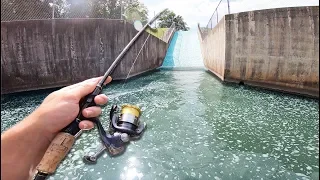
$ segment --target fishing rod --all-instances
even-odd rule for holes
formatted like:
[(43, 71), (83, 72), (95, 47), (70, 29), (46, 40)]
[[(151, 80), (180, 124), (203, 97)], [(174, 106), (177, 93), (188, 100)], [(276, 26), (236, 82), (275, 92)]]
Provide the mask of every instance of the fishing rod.
[[(80, 108), (79, 114), (74, 121), (60, 131), (52, 141), (45, 153), (37, 168), (37, 172), (34, 177), (34, 180), (44, 180), (48, 175), (53, 174), (62, 160), (63, 160), (70, 150), (74, 143), (76, 138), (83, 132), (79, 127), (79, 123), (83, 120), (87, 119), (82, 114), (82, 110), (88, 107), (95, 106), (94, 98), (102, 92), (104, 83), (108, 77), (118, 65), (125, 54), (134, 43), (144, 30), (151, 26), (151, 24), (168, 10), (166, 9), (159, 13), (148, 22), (133, 38), (122, 51), (114, 61), (105, 73), (103, 77), (96, 86), (92, 93), (91, 93), (86, 96), (79, 102)], [(128, 142), (130, 137), (136, 138), (140, 136), (146, 124), (140, 123), (139, 119), (141, 111), (138, 107), (130, 105), (122, 106), (120, 117), (115, 113), (119, 111), (117, 106), (112, 106), (110, 113), (110, 124), (114, 129), (120, 131), (113, 134), (106, 133), (102, 126), (100, 121), (96, 118), (89, 118), (90, 121), (94, 122), (97, 126), (101, 141), (102, 141), (112, 155), (116, 155), (123, 151), (123, 147), (124, 143)]]

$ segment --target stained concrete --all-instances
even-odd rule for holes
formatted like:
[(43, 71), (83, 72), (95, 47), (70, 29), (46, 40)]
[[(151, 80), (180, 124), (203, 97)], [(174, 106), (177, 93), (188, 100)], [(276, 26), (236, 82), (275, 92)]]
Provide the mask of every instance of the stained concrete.
[[(1, 90), (1, 94), (30, 90), (64, 86), (75, 83), (89, 78), (103, 75), (130, 40), (134, 37), (137, 32), (132, 25), (121, 20), (91, 19), (57, 19), (55, 20), (33, 20), (23, 21), (1, 22), (1, 75), (2, 81)], [(168, 47), (168, 43), (163, 41), (158, 38), (143, 32), (136, 42), (130, 49), (112, 75), (115, 80), (125, 78), (131, 69), (129, 77), (154, 69), (162, 65)], [(138, 57), (137, 55), (146, 40), (146, 43)], [(136, 57), (137, 59), (132, 69), (131, 68)]]
[(250, 85), (311, 96), (315, 97), (319, 97), (319, 6), (312, 6), (310, 7), (300, 7), (272, 9), (255, 11), (226, 15), (213, 30), (207, 30), (206, 34), (202, 39), (202, 51), (206, 67), (217, 75), (220, 79), (230, 82), (243, 82)]
[(225, 47), (226, 42), (225, 27), (225, 20), (223, 17), (222, 20), (217, 24), (215, 28), (206, 32), (205, 35), (201, 34), (202, 33), (200, 29), (199, 28), (200, 35), (201, 41), (200, 39), (201, 49), (202, 55), (204, 60), (204, 64), (208, 69), (222, 80), (224, 80), (225, 64), (225, 55), (226, 49), (225, 51), (226, 45)]

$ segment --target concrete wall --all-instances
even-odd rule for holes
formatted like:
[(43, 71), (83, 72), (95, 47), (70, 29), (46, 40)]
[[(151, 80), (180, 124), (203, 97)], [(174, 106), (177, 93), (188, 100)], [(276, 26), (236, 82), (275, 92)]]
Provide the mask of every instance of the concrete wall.
[[(311, 7), (304, 7), (284, 8), (263, 10), (227, 15), (220, 22), (225, 24), (224, 35), (218, 35), (226, 37), (225, 50), (225, 58), (224, 69), (223, 80), (233, 82), (243, 82), (246, 84), (284, 91), (319, 97), (319, 6), (313, 6)], [(223, 45), (217, 45), (217, 41), (222, 41), (215, 36), (209, 34), (220, 34), (221, 25), (219, 24), (203, 39), (202, 44), (203, 49), (211, 49), (211, 51), (204, 51), (205, 64), (209, 64), (222, 57), (219, 55), (213, 58), (211, 54), (218, 50), (220, 53)], [(214, 67), (208, 66), (206, 67), (219, 74), (221, 70)]]
[(226, 41), (225, 24), (225, 20), (223, 17), (222, 20), (217, 24), (215, 28), (211, 30), (206, 32), (204, 36), (202, 36), (200, 31), (200, 37), (206, 37), (202, 39), (200, 39), (201, 49), (202, 55), (204, 62), (205, 67), (208, 68), (208, 69), (222, 80), (224, 80), (225, 65), (225, 61)]
[[(133, 25), (120, 20), (90, 19), (58, 19), (54, 20), (37, 20), (23, 21), (1, 22), (1, 62), (2, 94), (22, 91), (54, 87), (58, 87), (71, 84), (93, 77), (103, 75), (118, 55), (137, 32), (134, 28)], [(124, 59), (116, 69), (112, 75), (113, 79), (122, 79), (126, 77), (144, 42), (148, 38), (130, 73), (130, 77), (156, 68), (161, 66), (167, 50), (168, 44), (148, 33), (144, 32), (124, 57)]]

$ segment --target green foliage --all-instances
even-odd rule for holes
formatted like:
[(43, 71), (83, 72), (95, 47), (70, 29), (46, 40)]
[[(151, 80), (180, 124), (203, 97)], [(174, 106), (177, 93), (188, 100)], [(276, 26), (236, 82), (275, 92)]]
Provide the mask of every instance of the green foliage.
[(187, 23), (183, 20), (182, 16), (178, 15), (177, 15), (172, 11), (168, 10), (159, 18), (160, 22), (158, 23), (159, 27), (164, 28), (169, 28), (174, 22), (177, 30), (181, 30), (185, 31), (189, 30), (189, 27), (187, 27)]
[(96, 18), (117, 19), (121, 19), (121, 12), (123, 18), (131, 22), (138, 20), (142, 21), (142, 23), (146, 23), (148, 19), (148, 11), (144, 4), (139, 2), (139, 0), (1, 0), (1, 21), (17, 20), (38, 19), (51, 19), (54, 13), (54, 18)]
[(141, 22), (144, 26), (148, 21), (148, 10), (146, 6), (142, 3), (136, 0), (127, 6), (123, 15), (124, 17), (127, 21), (132, 23), (137, 20), (141, 21)]
[(70, 18), (82, 16), (90, 18), (101, 18), (116, 19), (120, 19), (121, 17), (121, 6), (123, 6), (124, 7), (126, 3), (122, 4), (120, 0), (66, 0), (69, 8), (66, 11), (65, 15)]
[(132, 1), (126, 0), (67, 0), (70, 8), (66, 12), (67, 17), (77, 16), (79, 14), (85, 14), (86, 17), (95, 18), (117, 19), (121, 19), (121, 12), (123, 18), (133, 23), (135, 20), (140, 20), (143, 22), (147, 21), (148, 11), (146, 7), (141, 3), (137, 0), (130, 0)]

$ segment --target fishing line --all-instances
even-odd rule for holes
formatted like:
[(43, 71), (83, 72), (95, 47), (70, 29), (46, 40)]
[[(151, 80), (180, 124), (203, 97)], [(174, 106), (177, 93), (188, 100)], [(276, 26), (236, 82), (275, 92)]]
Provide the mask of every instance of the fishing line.
[[(79, 127), (79, 123), (85, 119), (87, 119), (93, 122), (97, 125), (101, 141), (104, 145), (104, 149), (112, 156), (118, 155), (124, 152), (125, 147), (130, 141), (140, 137), (146, 127), (146, 123), (140, 122), (141, 109), (134, 105), (124, 105), (120, 108), (116, 105), (112, 106), (110, 113), (110, 123), (114, 132), (106, 132), (98, 118), (85, 118), (82, 113), (82, 109), (96, 105), (93, 99), (103, 91), (104, 83), (121, 61), (126, 53), (144, 31), (168, 9), (165, 9), (152, 18), (130, 41), (124, 48), (109, 67), (93, 91), (82, 99), (79, 103), (79, 108), (80, 110), (78, 115), (70, 124), (65, 127), (55, 136), (37, 167), (37, 172), (33, 179), (38, 180), (43, 180), (55, 172), (58, 166), (67, 155), (75, 142), (76, 138), (80, 136), (82, 131)], [(132, 65), (126, 79), (128, 78), (137, 59), (151, 34), (149, 34)], [(104, 152), (100, 150), (96, 156), (85, 156), (86, 160), (90, 162), (96, 162), (99, 152)]]
[(147, 41), (150, 36), (150, 33), (144, 42), (135, 59), (130, 69), (128, 74), (127, 75), (121, 88), (124, 88), (126, 82), (132, 70), (137, 59), (142, 51), (142, 50), (145, 45)]

